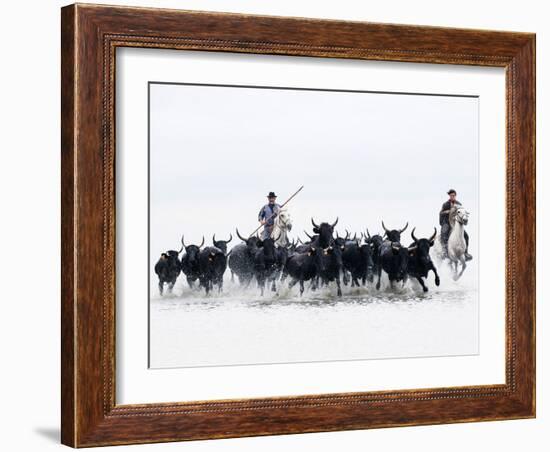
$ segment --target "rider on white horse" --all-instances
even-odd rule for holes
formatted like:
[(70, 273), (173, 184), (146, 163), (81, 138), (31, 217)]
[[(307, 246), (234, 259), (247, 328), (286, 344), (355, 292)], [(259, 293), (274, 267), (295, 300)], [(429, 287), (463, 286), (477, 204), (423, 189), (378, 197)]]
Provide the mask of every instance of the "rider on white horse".
[[(447, 193), (449, 195), (449, 199), (443, 204), (439, 216), (439, 221), (441, 228), (441, 235), (440, 233), (442, 248), (446, 258), (448, 255), (448, 242), (451, 231), (450, 218), (450, 214), (453, 207), (457, 207), (462, 205), (456, 198), (457, 193), (454, 189), (450, 189)], [(466, 245), (465, 257), (467, 261), (472, 259), (472, 257), (468, 252), (469, 237), (465, 230), (464, 232), (464, 237)]]
[(269, 192), (268, 197), (268, 204), (264, 205), (261, 209), (258, 216), (258, 220), (264, 227), (261, 238), (264, 240), (270, 237), (273, 230), (276, 215), (279, 211), (281, 206), (275, 202), (277, 197), (274, 192)]

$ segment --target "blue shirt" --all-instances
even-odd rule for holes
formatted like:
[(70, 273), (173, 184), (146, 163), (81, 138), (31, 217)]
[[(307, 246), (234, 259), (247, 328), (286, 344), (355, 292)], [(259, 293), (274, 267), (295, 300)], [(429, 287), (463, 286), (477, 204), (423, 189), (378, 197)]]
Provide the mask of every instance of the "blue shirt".
[(261, 209), (258, 216), (258, 221), (272, 217), (267, 221), (266, 225), (271, 226), (273, 226), (275, 218), (273, 215), (279, 212), (280, 206), (280, 205), (275, 203), (274, 205), (268, 204), (264, 205)]

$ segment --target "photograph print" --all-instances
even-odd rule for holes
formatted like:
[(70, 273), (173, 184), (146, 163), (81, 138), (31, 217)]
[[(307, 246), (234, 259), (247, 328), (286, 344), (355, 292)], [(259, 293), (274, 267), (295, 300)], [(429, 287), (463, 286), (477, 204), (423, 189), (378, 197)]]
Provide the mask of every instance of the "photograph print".
[(479, 351), (479, 233), (479, 97), (462, 95), (331, 90), (270, 86), (247, 86), (152, 82), (148, 85), (149, 113), (149, 368), (166, 368), (477, 355)]

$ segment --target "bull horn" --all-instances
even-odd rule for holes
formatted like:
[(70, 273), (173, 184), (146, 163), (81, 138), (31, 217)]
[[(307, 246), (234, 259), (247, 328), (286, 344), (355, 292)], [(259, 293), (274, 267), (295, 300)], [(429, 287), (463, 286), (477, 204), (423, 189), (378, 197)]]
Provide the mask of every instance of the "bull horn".
[(312, 217), (311, 220), (312, 224), (315, 228), (319, 228), (319, 227), (314, 221)]
[(305, 231), (303, 231), (310, 240), (313, 240), (313, 237), (310, 235), (304, 230)]
[(402, 233), (406, 230), (408, 226), (408, 222), (407, 222), (404, 228), (399, 231), (401, 233)]
[(303, 245), (304, 244), (300, 238), (297, 239), (300, 244)]
[(202, 237), (202, 241), (201, 243), (198, 247), (199, 249), (203, 246), (205, 241), (204, 236)]
[(238, 230), (238, 228), (236, 228), (236, 233), (239, 239), (240, 239), (245, 242), (247, 242), (247, 239), (243, 238), (240, 234)]
[(340, 238), (339, 233), (340, 232), (336, 231), (336, 238), (339, 239)]
[(212, 238), (213, 245), (215, 245), (215, 240), (216, 242), (215, 237), (215, 232)]
[(411, 252), (417, 249), (417, 245), (413, 245), (413, 246), (408, 247), (408, 252)]
[(371, 236), (367, 227), (366, 232), (367, 236), (370, 240), (371, 238)]
[(357, 239), (357, 234), (355, 233), (353, 238), (352, 241), (356, 241)]
[(181, 248), (178, 252), (179, 255), (183, 250), (185, 247), (184, 243), (183, 242), (183, 238), (184, 238), (182, 234), (181, 241), (182, 246)]
[(429, 241), (433, 243), (437, 234), (437, 229), (438, 228), (434, 227), (434, 232), (432, 236), (430, 237)]
[(349, 238), (350, 233), (349, 232), (347, 229), (345, 229), (346, 233), (346, 235), (345, 239), (348, 240)]
[(331, 226), (334, 228), (338, 222), (339, 218), (338, 216), (335, 221)]
[(183, 248), (187, 248), (184, 242), (184, 237), (183, 233), (181, 239), (181, 243), (183, 247)]
[(382, 219), (382, 225), (384, 230), (386, 234), (389, 232), (390, 232), (385, 226), (384, 222), (383, 221)]
[(230, 243), (232, 240), (232, 235), (230, 232), (230, 237), (229, 238), (226, 242), (226, 243)]
[(415, 237), (414, 232), (416, 228), (413, 228), (412, 232), (411, 230), (411, 236), (415, 243), (419, 242), (417, 241), (419, 240)]

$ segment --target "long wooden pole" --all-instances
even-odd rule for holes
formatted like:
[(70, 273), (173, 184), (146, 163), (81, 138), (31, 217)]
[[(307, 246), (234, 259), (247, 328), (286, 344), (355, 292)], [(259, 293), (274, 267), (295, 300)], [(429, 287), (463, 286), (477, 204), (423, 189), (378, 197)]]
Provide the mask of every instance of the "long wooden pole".
[[(280, 206), (279, 210), (283, 209), (299, 192), (301, 192), (304, 187), (303, 185), (295, 192)], [(251, 237), (261, 228), (265, 226), (266, 225), (260, 225), (248, 236)], [(271, 215), (265, 220), (267, 224), (269, 220), (277, 215), (277, 212)]]

